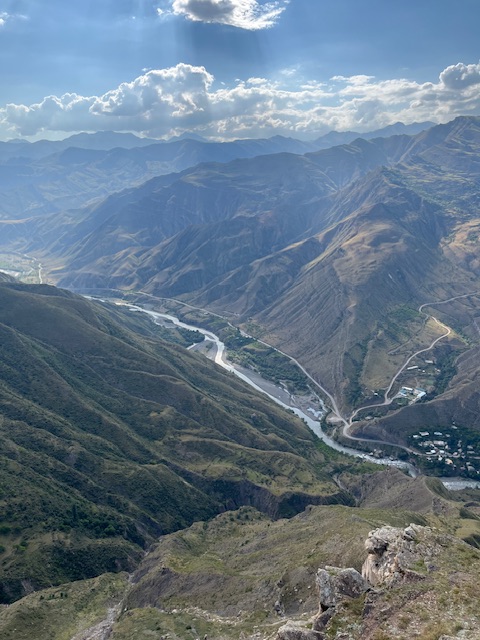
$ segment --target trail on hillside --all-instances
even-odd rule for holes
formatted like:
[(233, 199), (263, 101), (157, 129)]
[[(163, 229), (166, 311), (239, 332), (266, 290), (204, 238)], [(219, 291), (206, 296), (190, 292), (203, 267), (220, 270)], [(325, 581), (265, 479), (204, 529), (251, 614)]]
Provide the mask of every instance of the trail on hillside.
[[(440, 321), (434, 315), (427, 314), (422, 310), (426, 307), (440, 305), (480, 294), (480, 291), (474, 292), (448, 298), (448, 299), (436, 302), (427, 302), (419, 306), (418, 312), (426, 316), (426, 322), (431, 319), (440, 326), (445, 328), (445, 332), (433, 340), (428, 347), (418, 350), (408, 357), (404, 364), (399, 368), (392, 378), (385, 392), (383, 402), (373, 404), (360, 407), (353, 411), (349, 418), (345, 419), (341, 416), (343, 424), (343, 436), (350, 439), (360, 441), (372, 442), (374, 441), (349, 435), (349, 430), (351, 427), (354, 419), (360, 411), (377, 407), (390, 405), (396, 396), (389, 397), (393, 387), (398, 378), (414, 358), (423, 353), (430, 351), (439, 342), (448, 336), (452, 333), (452, 329)], [(392, 444), (385, 441), (383, 444)]]
[[(260, 343), (275, 350), (282, 355), (286, 357), (298, 367), (310, 381), (328, 400), (330, 404), (331, 413), (342, 425), (342, 433), (344, 437), (353, 441), (394, 446), (413, 454), (413, 449), (401, 445), (382, 440), (375, 440), (353, 436), (349, 432), (354, 419), (360, 411), (377, 407), (388, 406), (393, 400), (395, 396), (389, 397), (394, 385), (398, 378), (414, 358), (433, 349), (438, 343), (452, 333), (452, 329), (432, 315), (426, 313), (422, 310), (429, 306), (435, 306), (478, 295), (480, 291), (455, 296), (441, 301), (422, 303), (417, 311), (425, 316), (427, 323), (430, 318), (440, 326), (445, 328), (445, 332), (433, 340), (427, 347), (418, 350), (408, 357), (404, 363), (396, 372), (392, 378), (385, 392), (383, 401), (355, 409), (348, 418), (341, 413), (334, 395), (330, 392), (310, 374), (296, 358), (260, 339), (254, 338)], [(232, 327), (237, 329), (226, 316), (190, 304), (180, 300), (153, 295), (142, 291), (134, 292), (155, 299), (175, 302), (191, 309), (198, 310), (223, 319)], [(117, 289), (102, 289), (120, 294), (125, 293)]]

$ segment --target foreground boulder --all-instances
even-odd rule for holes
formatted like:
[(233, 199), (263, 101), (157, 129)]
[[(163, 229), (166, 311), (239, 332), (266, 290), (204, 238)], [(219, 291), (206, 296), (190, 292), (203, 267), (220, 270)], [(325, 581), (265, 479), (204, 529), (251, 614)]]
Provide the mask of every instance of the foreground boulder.
[(327, 566), (317, 571), (315, 582), (319, 599), (319, 613), (311, 620), (313, 628), (309, 629), (290, 621), (280, 628), (277, 634), (277, 640), (323, 640), (325, 636), (325, 631), (329, 622), (341, 607), (344, 602), (358, 598), (364, 595), (370, 588), (367, 582), (358, 571), (352, 568), (342, 568)]
[(289, 621), (279, 629), (276, 636), (277, 640), (323, 640), (324, 635), (312, 629), (308, 629), (301, 625), (292, 621)]
[(372, 586), (390, 585), (408, 577), (412, 578), (419, 575), (410, 568), (417, 563), (423, 563), (433, 556), (435, 551), (435, 546), (428, 534), (432, 531), (427, 527), (422, 527), (411, 523), (407, 528), (403, 529), (385, 526), (370, 532), (364, 546), (368, 554), (362, 568), (362, 576)]
[(315, 580), (318, 596), (318, 613), (306, 623), (295, 623), (290, 621), (279, 630), (277, 640), (375, 640), (379, 638), (395, 640), (418, 637), (442, 640), (480, 640), (478, 628), (478, 577), (480, 569), (480, 553), (462, 540), (429, 527), (411, 524), (405, 528), (383, 526), (369, 532), (365, 544), (367, 555), (360, 573), (353, 568), (342, 568), (327, 566), (318, 569)]
[(356, 598), (360, 596), (369, 589), (369, 585), (359, 572), (352, 568), (341, 568), (326, 566), (325, 569), (319, 569), (316, 576), (316, 584), (319, 595), (320, 611), (322, 612), (331, 607), (334, 607), (348, 598)]

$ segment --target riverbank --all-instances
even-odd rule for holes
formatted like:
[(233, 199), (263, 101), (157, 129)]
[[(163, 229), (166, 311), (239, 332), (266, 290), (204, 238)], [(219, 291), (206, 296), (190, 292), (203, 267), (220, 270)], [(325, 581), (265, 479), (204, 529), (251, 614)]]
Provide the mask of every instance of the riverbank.
[(323, 405), (321, 409), (312, 402), (308, 407), (307, 397), (300, 397), (290, 394), (283, 389), (264, 379), (257, 373), (234, 364), (227, 360), (224, 343), (212, 332), (206, 329), (183, 322), (173, 315), (154, 311), (140, 306), (122, 301), (114, 301), (116, 305), (123, 306), (132, 311), (145, 313), (158, 323), (162, 323), (166, 320), (179, 327), (192, 331), (198, 331), (204, 335), (207, 342), (213, 343), (214, 349), (208, 347), (206, 355), (225, 370), (232, 373), (258, 391), (265, 394), (278, 404), (291, 411), (305, 422), (310, 429), (327, 445), (333, 449), (347, 455), (353, 456), (380, 465), (393, 466), (405, 470), (414, 478), (418, 473), (416, 468), (408, 462), (387, 458), (379, 458), (340, 444), (327, 435), (321, 428), (321, 419), (327, 410)]
[[(413, 477), (419, 476), (419, 471), (410, 463), (390, 458), (379, 458), (362, 451), (341, 444), (329, 436), (323, 431), (321, 422), (323, 417), (327, 414), (327, 410), (322, 400), (314, 394), (307, 396), (293, 395), (283, 388), (261, 377), (259, 373), (232, 363), (227, 359), (225, 346), (218, 336), (211, 331), (182, 321), (172, 314), (159, 312), (121, 300), (98, 298), (90, 296), (85, 296), (92, 299), (125, 307), (133, 312), (141, 312), (148, 315), (158, 324), (171, 323), (181, 328), (201, 333), (205, 339), (204, 343), (192, 344), (189, 348), (200, 351), (207, 357), (226, 370), (232, 373), (260, 392), (265, 394), (278, 404), (291, 411), (303, 420), (312, 431), (329, 447), (346, 455), (352, 456), (378, 465), (391, 466), (405, 470)], [(446, 488), (453, 491), (469, 488), (480, 488), (480, 482), (460, 478), (438, 477)]]

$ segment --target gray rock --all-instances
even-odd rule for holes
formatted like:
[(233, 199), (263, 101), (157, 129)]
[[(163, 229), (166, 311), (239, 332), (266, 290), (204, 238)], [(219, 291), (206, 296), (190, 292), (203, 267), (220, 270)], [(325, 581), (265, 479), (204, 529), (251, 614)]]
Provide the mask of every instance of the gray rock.
[(318, 590), (319, 596), (320, 607), (322, 611), (335, 606), (336, 600), (334, 585), (332, 577), (326, 569), (318, 569), (316, 576), (316, 585)]
[(276, 640), (324, 640), (324, 634), (320, 632), (300, 626), (289, 620), (286, 624), (279, 628), (277, 633)]
[(323, 611), (335, 606), (346, 599), (359, 597), (370, 588), (365, 579), (354, 568), (339, 568), (327, 566), (325, 569), (319, 569), (316, 576), (316, 584), (319, 594), (320, 609)]
[(335, 615), (336, 611), (336, 607), (330, 607), (330, 608), (317, 615), (313, 620), (313, 630), (323, 632), (331, 618)]
[(282, 604), (279, 600), (277, 600), (274, 605), (274, 609), (276, 613), (280, 616), (284, 616), (285, 613), (284, 608)]
[(365, 543), (365, 548), (368, 554), (362, 568), (362, 576), (371, 586), (387, 585), (408, 577), (418, 579), (422, 577), (410, 570), (415, 561), (426, 559), (430, 552), (428, 546), (421, 543), (422, 535), (429, 529), (411, 523), (405, 530), (389, 526), (385, 526), (370, 532)]
[(339, 571), (334, 580), (335, 591), (338, 599), (345, 599), (345, 597), (352, 598), (357, 598), (367, 591), (370, 587), (358, 571), (352, 568), (347, 568)]

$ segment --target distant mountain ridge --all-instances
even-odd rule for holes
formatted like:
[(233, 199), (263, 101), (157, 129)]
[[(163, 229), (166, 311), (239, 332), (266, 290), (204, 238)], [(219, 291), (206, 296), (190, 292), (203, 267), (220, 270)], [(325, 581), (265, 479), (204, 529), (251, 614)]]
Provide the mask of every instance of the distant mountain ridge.
[[(7, 159), (20, 155), (26, 158), (37, 159), (72, 147), (107, 151), (116, 148), (122, 148), (129, 149), (156, 144), (166, 145), (187, 140), (211, 144), (216, 144), (199, 135), (186, 133), (166, 140), (160, 140), (138, 136), (132, 133), (121, 133), (110, 131), (102, 131), (94, 133), (79, 133), (57, 141), (41, 140), (33, 143), (20, 139), (16, 139), (6, 142), (0, 142), (0, 158)], [(332, 146), (350, 142), (359, 137), (367, 139), (400, 134), (413, 135), (434, 125), (434, 122), (427, 122), (421, 123), (415, 123), (408, 125), (399, 122), (370, 132), (362, 133), (352, 131), (342, 132), (333, 131), (323, 135), (309, 142), (279, 135), (275, 135), (267, 139), (279, 145), (286, 144), (282, 141), (288, 141), (306, 150), (326, 148), (322, 145)], [(256, 139), (237, 139), (234, 143), (249, 143)]]
[[(339, 139), (329, 141), (328, 135), (313, 142), (309, 142), (278, 136), (267, 139), (248, 139), (222, 143), (205, 141), (199, 135), (191, 138), (183, 136), (167, 142), (112, 132), (99, 132), (95, 134), (77, 134), (61, 141), (42, 141), (31, 143), (18, 141), (0, 144), (0, 219), (16, 219), (48, 214), (79, 207), (130, 186), (137, 186), (153, 177), (184, 170), (202, 162), (227, 162), (236, 159), (283, 152), (302, 154), (337, 144)], [(341, 141), (350, 141), (354, 138), (382, 135), (382, 130), (365, 134), (350, 132), (339, 134)], [(403, 126), (404, 132), (415, 131), (426, 124)]]
[[(478, 226), (480, 125), (477, 117), (463, 117), (412, 136), (400, 135), (355, 142), (303, 155), (281, 153), (238, 159), (225, 163), (207, 163), (149, 180), (140, 186), (117, 193), (82, 210), (4, 226), (4, 237), (19, 238), (28, 232), (29, 242), (18, 246), (36, 252), (46, 251), (60, 266), (50, 274), (63, 286), (83, 290), (97, 287), (139, 289), (158, 296), (176, 297), (220, 313), (233, 314), (239, 323), (253, 323), (265, 338), (297, 358), (335, 397), (345, 416), (363, 404), (375, 404), (404, 358), (412, 352), (400, 346), (417, 334), (419, 348), (436, 329), (429, 325), (423, 331), (420, 304), (477, 291), (479, 267), (475, 241)], [(475, 298), (452, 311), (454, 326), (475, 342)], [(458, 338), (446, 340), (442, 358), (465, 347)], [(472, 386), (468, 406), (479, 401)], [(450, 410), (441, 414), (444, 422), (453, 416)], [(459, 413), (472, 422), (463, 409)], [(403, 313), (408, 320), (398, 322)]]
[[(140, 288), (155, 295), (183, 298), (198, 306), (235, 314), (239, 321), (254, 320), (269, 339), (299, 359), (335, 394), (346, 412), (373, 389), (387, 385), (376, 364), (393, 348), (373, 340), (374, 336), (387, 330), (392, 317), (403, 304), (414, 309), (432, 297), (439, 300), (477, 289), (478, 266), (462, 240), (476, 224), (480, 172), (476, 152), (480, 147), (479, 119), (472, 117), (437, 126), (416, 135), (364, 140), (305, 155), (278, 154), (234, 161), (228, 164), (207, 164), (149, 181), (140, 187), (114, 196), (83, 213), (51, 247), (68, 266), (57, 273), (62, 286), (77, 288), (89, 287)], [(30, 246), (39, 250), (48, 234), (47, 223), (38, 227), (39, 240)], [(462, 312), (455, 318), (466, 328), (474, 317)], [(384, 376), (396, 366), (394, 357)]]

